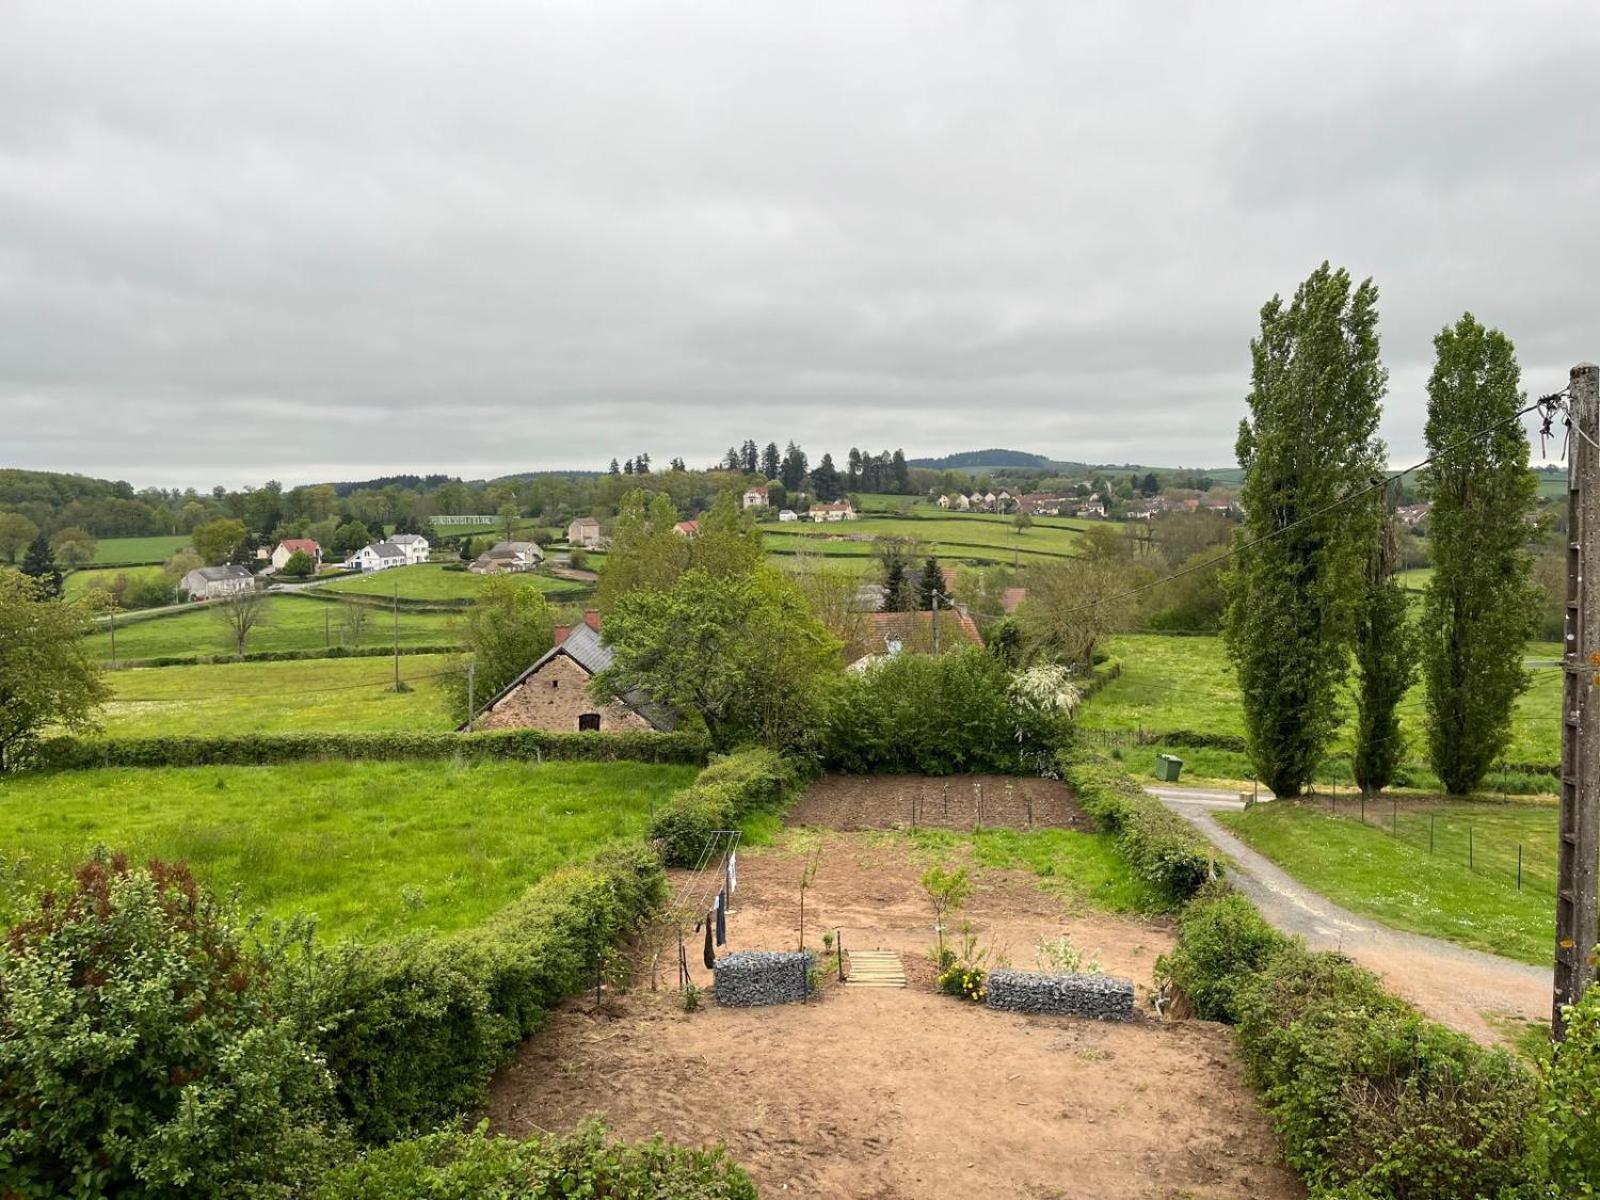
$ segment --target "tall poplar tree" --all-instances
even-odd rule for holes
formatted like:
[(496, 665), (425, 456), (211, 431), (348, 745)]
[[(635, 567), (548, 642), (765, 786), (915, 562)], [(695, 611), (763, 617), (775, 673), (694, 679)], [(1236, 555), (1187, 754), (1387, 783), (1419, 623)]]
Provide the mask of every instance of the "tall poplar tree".
[(1287, 305), (1276, 295), (1261, 309), (1261, 332), (1252, 342), (1251, 415), (1241, 423), (1236, 452), (1245, 477), (1240, 500), (1245, 511), (1232, 567), (1224, 576), (1228, 599), (1223, 630), (1241, 689), (1249, 753), (1257, 774), (1279, 795), (1299, 795), (1324, 756), (1339, 724), (1338, 689), (1345, 676), (1375, 514), (1371, 502), (1340, 503), (1370, 485), (1382, 465), (1383, 447), (1375, 436), (1388, 375), (1379, 358), (1377, 290), (1369, 279), (1356, 286), (1344, 269), (1335, 271), (1325, 262), (1303, 282)]
[(1385, 488), (1379, 495), (1381, 515), (1364, 578), (1365, 590), (1358, 608), (1354, 645), (1356, 724), (1352, 759), (1355, 781), (1366, 796), (1384, 790), (1392, 781), (1404, 753), (1397, 708), (1416, 674), (1417, 639), (1409, 623), (1409, 599), (1397, 574), (1399, 563), (1398, 534), (1393, 513), (1397, 501), (1396, 488)]
[(1509, 743), (1513, 704), (1529, 681), (1522, 664), (1523, 644), (1533, 631), (1540, 602), (1531, 578), (1532, 559), (1525, 516), (1533, 510), (1537, 484), (1528, 468), (1529, 444), (1521, 422), (1512, 419), (1522, 405), (1520, 371), (1511, 341), (1497, 330), (1486, 329), (1469, 313), (1435, 337), (1436, 363), (1430, 379), (1426, 444), (1435, 459), (1423, 481), (1423, 494), (1433, 504), (1428, 523), (1435, 567), (1421, 620), (1430, 763), (1451, 795), (1475, 790)]

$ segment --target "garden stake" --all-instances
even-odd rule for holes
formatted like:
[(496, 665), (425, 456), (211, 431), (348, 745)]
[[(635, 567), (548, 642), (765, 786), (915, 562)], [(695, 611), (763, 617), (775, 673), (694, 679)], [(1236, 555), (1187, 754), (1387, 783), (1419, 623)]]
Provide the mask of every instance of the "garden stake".
[(1522, 846), (1519, 842), (1518, 847), (1517, 874), (1517, 889), (1520, 893), (1522, 889), (1522, 869), (1523, 851)]

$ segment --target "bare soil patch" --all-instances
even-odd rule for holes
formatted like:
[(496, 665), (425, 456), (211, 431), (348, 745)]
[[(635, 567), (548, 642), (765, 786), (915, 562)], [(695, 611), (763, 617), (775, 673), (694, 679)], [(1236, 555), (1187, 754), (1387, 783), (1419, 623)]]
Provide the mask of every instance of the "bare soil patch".
[(828, 774), (815, 781), (787, 813), (786, 824), (846, 831), (928, 828), (971, 829), (982, 826), (1020, 829), (1052, 827), (1091, 831), (1096, 827), (1067, 787), (1058, 781), (1005, 775), (969, 775), (941, 778), (922, 776)]
[[(1204, 1022), (1164, 1023), (1149, 1015), (1127, 1025), (1005, 1014), (936, 994), (927, 951), (935, 935), (916, 879), (927, 863), (893, 835), (793, 830), (779, 847), (741, 852), (726, 950), (794, 948), (798, 935), (799, 881), (808, 849), (821, 843), (821, 864), (806, 900), (806, 945), (817, 948), (821, 929), (839, 930), (846, 948), (896, 950), (908, 970), (906, 990), (856, 989), (830, 981), (812, 1004), (736, 1011), (715, 1006), (698, 940), (688, 947), (692, 975), (707, 990), (706, 1008), (685, 1014), (674, 990), (676, 964), (663, 957), (660, 991), (649, 991), (649, 970), (641, 963), (636, 989), (594, 1012), (592, 997), (569, 1001), (494, 1084), (487, 1115), (497, 1132), (567, 1131), (587, 1114), (602, 1113), (620, 1136), (656, 1134), (691, 1144), (725, 1142), (767, 1195), (888, 1198), (984, 1196), (1275, 1200), (1305, 1195), (1296, 1178), (1279, 1163), (1276, 1140), (1244, 1077), (1229, 1031)], [(1032, 968), (1038, 938), (1068, 933), (1081, 948), (1096, 950), (1108, 971), (1148, 982), (1155, 957), (1173, 943), (1165, 922), (1069, 912), (1026, 873), (976, 869), (974, 896), (961, 914), (1018, 967)]]

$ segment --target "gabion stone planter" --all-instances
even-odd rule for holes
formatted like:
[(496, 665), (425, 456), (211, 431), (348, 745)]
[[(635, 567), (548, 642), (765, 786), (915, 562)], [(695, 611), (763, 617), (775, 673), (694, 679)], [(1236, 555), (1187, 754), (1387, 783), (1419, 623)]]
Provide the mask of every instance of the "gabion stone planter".
[(714, 971), (714, 995), (718, 1005), (744, 1007), (804, 1002), (807, 998), (809, 974), (815, 963), (815, 956), (809, 952), (742, 951), (717, 959)]
[(1103, 1020), (1132, 1020), (1134, 1015), (1134, 986), (1131, 980), (1095, 974), (1049, 974), (995, 969), (989, 973), (985, 981), (987, 1007), (1003, 1010), (1053, 1015), (1064, 1015)]

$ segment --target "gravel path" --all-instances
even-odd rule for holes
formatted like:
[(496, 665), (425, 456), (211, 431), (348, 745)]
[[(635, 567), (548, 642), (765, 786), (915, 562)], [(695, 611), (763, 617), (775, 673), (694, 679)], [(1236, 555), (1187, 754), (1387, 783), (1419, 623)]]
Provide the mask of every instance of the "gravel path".
[(1485, 1017), (1543, 1022), (1549, 1019), (1553, 981), (1553, 971), (1459, 946), (1446, 940), (1400, 931), (1349, 911), (1302, 884), (1220, 825), (1212, 815), (1218, 810), (1243, 808), (1237, 796), (1204, 790), (1166, 787), (1148, 789), (1190, 822), (1231, 862), (1230, 879), (1280, 931), (1301, 937), (1313, 949), (1339, 951), (1381, 975), (1390, 988), (1430, 1016), (1486, 1044), (1503, 1041), (1505, 1034)]

